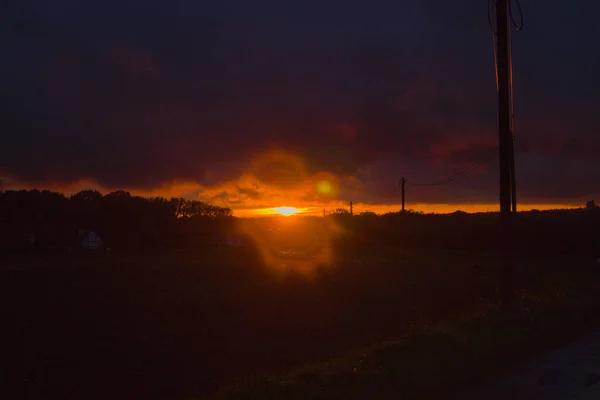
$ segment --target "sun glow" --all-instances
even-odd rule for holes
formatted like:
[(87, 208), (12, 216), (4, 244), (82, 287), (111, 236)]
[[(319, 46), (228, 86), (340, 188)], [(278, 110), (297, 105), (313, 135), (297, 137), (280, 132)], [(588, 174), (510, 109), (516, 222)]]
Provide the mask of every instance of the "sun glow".
[(277, 207), (272, 209), (273, 213), (278, 214), (285, 216), (289, 216), (297, 214), (300, 210), (294, 207)]

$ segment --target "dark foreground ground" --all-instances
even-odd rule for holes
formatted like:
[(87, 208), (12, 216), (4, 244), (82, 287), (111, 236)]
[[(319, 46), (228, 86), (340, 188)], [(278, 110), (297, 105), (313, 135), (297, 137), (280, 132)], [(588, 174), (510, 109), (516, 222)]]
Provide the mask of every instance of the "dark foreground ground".
[[(114, 398), (181, 399), (210, 393), (240, 377), (272, 371), (279, 371), (325, 359), (410, 331), (415, 324), (439, 320), (483, 307), (495, 299), (499, 274), (496, 257), (472, 254), (411, 252), (390, 248), (355, 250), (355, 260), (337, 258), (337, 267), (322, 268), (303, 275), (273, 273), (270, 269), (261, 268), (253, 255), (238, 249), (204, 249), (164, 252), (63, 254), (2, 259), (2, 305), (9, 308), (12, 339), (18, 352), (22, 350), (23, 370), (18, 369), (16, 380), (31, 399), (89, 399)], [(517, 290), (545, 297), (588, 282), (595, 273), (593, 260), (553, 260), (530, 259), (518, 261)]]

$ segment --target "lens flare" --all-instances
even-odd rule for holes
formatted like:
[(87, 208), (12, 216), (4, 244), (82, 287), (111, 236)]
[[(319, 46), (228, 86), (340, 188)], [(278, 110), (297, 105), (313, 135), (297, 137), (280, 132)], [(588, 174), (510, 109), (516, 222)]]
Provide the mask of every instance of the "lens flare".
[(299, 215), (293, 219), (293, 223), (288, 223), (291, 219), (279, 218), (240, 219), (236, 221), (238, 230), (243, 236), (248, 237), (260, 256), (263, 266), (276, 273), (286, 275), (291, 273), (312, 276), (318, 269), (332, 266), (334, 256), (333, 241), (341, 232), (335, 220), (329, 218), (315, 217), (307, 217)]
[(326, 180), (320, 180), (317, 185), (317, 189), (318, 193), (323, 194), (330, 194), (332, 191), (332, 186), (330, 182)]

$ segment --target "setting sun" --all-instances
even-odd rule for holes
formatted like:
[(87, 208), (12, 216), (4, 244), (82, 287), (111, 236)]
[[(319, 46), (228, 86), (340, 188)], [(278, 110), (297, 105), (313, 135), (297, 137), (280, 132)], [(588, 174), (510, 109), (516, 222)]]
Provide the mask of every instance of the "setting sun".
[(276, 207), (278, 208), (273, 208), (273, 211), (277, 214), (283, 215), (286, 216), (290, 216), (298, 213), (299, 211), (297, 208), (293, 207)]

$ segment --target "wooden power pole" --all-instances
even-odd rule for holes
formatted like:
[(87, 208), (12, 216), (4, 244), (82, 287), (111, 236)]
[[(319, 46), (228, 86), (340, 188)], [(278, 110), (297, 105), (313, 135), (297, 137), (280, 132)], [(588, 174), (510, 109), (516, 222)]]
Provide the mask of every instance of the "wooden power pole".
[(399, 186), (401, 187), (401, 196), (402, 212), (405, 212), (405, 192), (406, 180), (403, 176), (399, 182)]
[(516, 179), (515, 174), (515, 128), (514, 113), (515, 107), (514, 103), (513, 76), (513, 54), (512, 27), (510, 24), (513, 22), (510, 14), (510, 3), (509, 5), (509, 19), (511, 19), (508, 29), (509, 45), (509, 69), (510, 101), (511, 113), (510, 118), (511, 122), (510, 126), (511, 134), (510, 159), (511, 173), (511, 198), (512, 212), (517, 213)]
[(502, 306), (504, 310), (510, 309), (512, 297), (512, 275), (513, 271), (512, 258), (511, 217), (511, 182), (515, 180), (511, 165), (514, 157), (512, 153), (513, 141), (511, 126), (512, 117), (511, 112), (510, 61), (508, 0), (496, 0), (496, 12), (497, 58), (498, 86), (499, 148), (499, 185), (500, 191), (499, 196), (501, 224), (501, 239), (500, 243), (502, 254)]
[(354, 202), (350, 201), (350, 215), (353, 215), (353, 203)]

